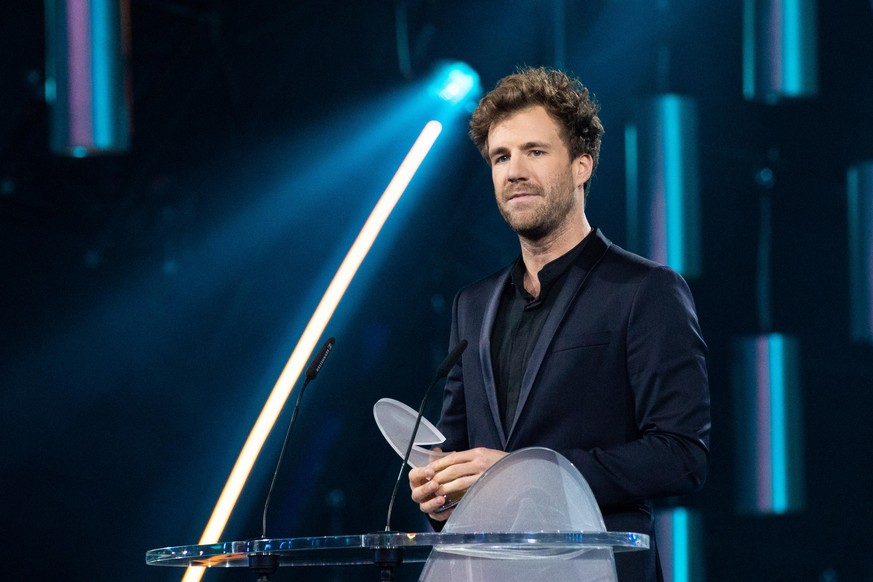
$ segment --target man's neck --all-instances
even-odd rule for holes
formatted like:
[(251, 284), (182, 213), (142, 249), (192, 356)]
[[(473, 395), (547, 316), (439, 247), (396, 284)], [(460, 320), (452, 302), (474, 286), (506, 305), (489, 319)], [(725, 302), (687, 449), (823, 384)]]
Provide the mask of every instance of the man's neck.
[(532, 240), (519, 237), (522, 257), (526, 268), (525, 279), (525, 288), (533, 297), (538, 297), (540, 292), (540, 283), (538, 279), (538, 273), (545, 265), (570, 251), (584, 239), (592, 230), (583, 213), (581, 221), (567, 227), (538, 240)]

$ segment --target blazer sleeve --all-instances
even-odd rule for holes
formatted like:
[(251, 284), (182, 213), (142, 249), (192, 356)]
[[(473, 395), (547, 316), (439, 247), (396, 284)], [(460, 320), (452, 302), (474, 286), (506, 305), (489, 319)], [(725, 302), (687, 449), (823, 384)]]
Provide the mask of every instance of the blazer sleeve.
[(577, 449), (566, 453), (585, 477), (601, 505), (607, 506), (693, 492), (702, 486), (706, 477), (709, 459), (710, 405), (706, 363), (706, 347), (700, 331), (691, 293), (685, 281), (675, 272), (665, 267), (655, 267), (643, 277), (634, 293), (627, 320), (626, 341), (627, 383), (632, 393), (635, 435), (623, 444), (583, 451)]

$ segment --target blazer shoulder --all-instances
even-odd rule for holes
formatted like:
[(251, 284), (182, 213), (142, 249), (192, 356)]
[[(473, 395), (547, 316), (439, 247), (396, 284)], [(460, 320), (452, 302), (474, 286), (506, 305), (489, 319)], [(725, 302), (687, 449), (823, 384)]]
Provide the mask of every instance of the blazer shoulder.
[(609, 279), (617, 277), (627, 283), (639, 282), (653, 272), (662, 271), (669, 273), (674, 273), (668, 267), (626, 250), (609, 240), (601, 230), (595, 227), (591, 240), (580, 258), (582, 263), (587, 262), (594, 267), (594, 271)]
[(633, 280), (640, 280), (652, 276), (669, 280), (684, 280), (679, 273), (667, 266), (643, 257), (612, 244), (609, 248), (602, 262), (602, 266), (622, 272), (625, 276)]
[(511, 264), (475, 282), (462, 287), (456, 294), (456, 301), (466, 298), (476, 298), (485, 295), (489, 295), (494, 291), (495, 287), (505, 281), (511, 268)]

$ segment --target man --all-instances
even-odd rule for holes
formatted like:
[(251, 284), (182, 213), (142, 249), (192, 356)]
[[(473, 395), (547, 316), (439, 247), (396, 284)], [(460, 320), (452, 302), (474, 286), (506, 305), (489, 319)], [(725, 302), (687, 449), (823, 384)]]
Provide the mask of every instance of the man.
[(448, 437), (442, 448), (454, 452), (409, 473), (413, 499), (439, 529), (452, 511), (436, 511), (468, 488), (491, 466), (509, 452), (531, 446), (548, 447), (566, 456), (580, 471), (591, 487), (609, 530), (638, 532), (652, 535), (652, 550), (616, 554), (619, 580), (660, 580), (650, 499), (693, 492), (702, 486), (707, 472), (710, 419), (704, 344), (688, 287), (677, 273), (618, 248), (588, 223), (584, 203), (598, 159), (602, 129), (595, 104), (582, 84), (560, 72), (535, 67), (504, 78), (480, 103), (472, 117), (469, 134), (490, 165), (498, 208), (518, 237), (522, 254), (513, 265), (458, 292), (453, 307), (451, 344), (466, 339), (470, 344), (447, 379), (439, 429)]

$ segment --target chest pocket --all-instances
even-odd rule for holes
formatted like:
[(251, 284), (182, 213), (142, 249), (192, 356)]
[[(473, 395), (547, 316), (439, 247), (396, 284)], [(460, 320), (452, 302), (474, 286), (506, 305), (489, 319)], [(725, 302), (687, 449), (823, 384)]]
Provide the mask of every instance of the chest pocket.
[(563, 335), (555, 340), (552, 350), (552, 352), (556, 352), (574, 349), (587, 348), (607, 345), (611, 342), (612, 332), (608, 330), (603, 331), (579, 333), (577, 334)]

